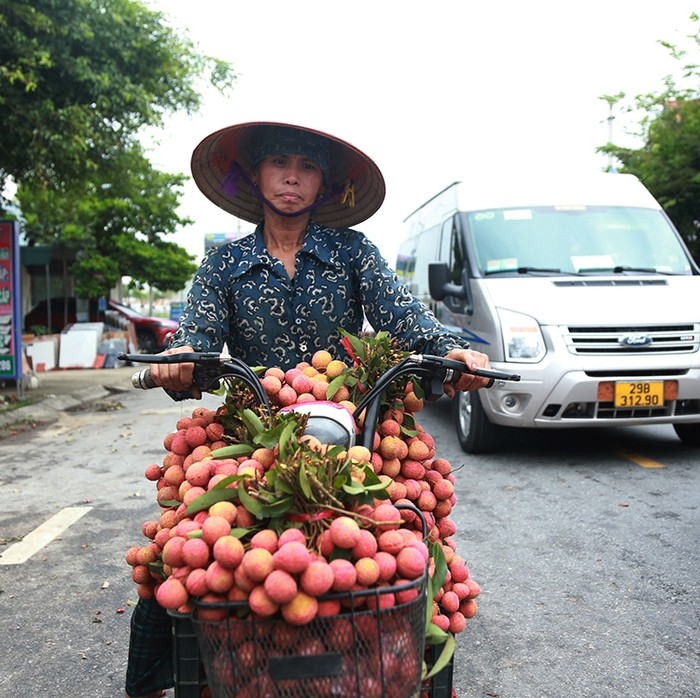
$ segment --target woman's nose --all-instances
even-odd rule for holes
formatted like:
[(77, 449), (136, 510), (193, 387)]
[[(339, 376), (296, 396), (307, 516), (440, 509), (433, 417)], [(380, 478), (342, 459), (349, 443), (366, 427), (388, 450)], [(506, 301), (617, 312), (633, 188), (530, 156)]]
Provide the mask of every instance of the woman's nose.
[(284, 175), (285, 182), (292, 183), (299, 183), (299, 167), (295, 164), (290, 164), (286, 169)]

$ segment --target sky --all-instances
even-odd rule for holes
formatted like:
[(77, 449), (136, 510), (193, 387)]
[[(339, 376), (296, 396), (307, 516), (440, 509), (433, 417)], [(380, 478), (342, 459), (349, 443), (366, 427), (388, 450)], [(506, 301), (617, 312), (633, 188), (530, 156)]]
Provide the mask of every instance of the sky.
[[(664, 76), (678, 74), (679, 64), (658, 41), (689, 48), (688, 37), (697, 27), (688, 17), (700, 9), (700, 0), (590, 0), (576, 3), (563, 0), (399, 0), (356, 0), (349, 2), (298, 0), (294, 3), (277, 0), (147, 0), (148, 6), (167, 15), (168, 23), (191, 39), (203, 53), (231, 62), (239, 76), (232, 92), (224, 98), (212, 89), (204, 91), (203, 107), (197, 115), (173, 114), (152, 144), (151, 160), (158, 169), (189, 174), (191, 150), (209, 133), (235, 123), (259, 120), (280, 121), (317, 128), (350, 142), (368, 154), (381, 168), (388, 188), (384, 204), (373, 217), (355, 227), (368, 234), (392, 265), (403, 233), (402, 222), (417, 207), (446, 186), (474, 172), (517, 170), (533, 175), (546, 172), (594, 172), (606, 168), (608, 158), (595, 151), (610, 138), (618, 145), (638, 147), (639, 143), (631, 134), (639, 117), (616, 112), (610, 132), (609, 105), (599, 97), (624, 92), (630, 101), (635, 95), (662, 90)], [(170, 238), (200, 259), (205, 233), (238, 232), (253, 229), (210, 203), (191, 181), (186, 185), (179, 213), (195, 222)]]

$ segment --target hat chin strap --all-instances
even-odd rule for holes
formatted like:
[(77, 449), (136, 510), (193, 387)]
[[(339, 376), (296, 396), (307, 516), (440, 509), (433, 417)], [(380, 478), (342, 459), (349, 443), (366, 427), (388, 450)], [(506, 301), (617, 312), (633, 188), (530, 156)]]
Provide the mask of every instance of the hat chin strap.
[(297, 217), (308, 213), (328, 202), (346, 189), (346, 185), (335, 184), (331, 186), (325, 194), (310, 205), (298, 211), (290, 212), (281, 211), (266, 199), (258, 187), (247, 174), (235, 159), (231, 164), (228, 171), (222, 180), (221, 185), (221, 192), (234, 199), (238, 192), (238, 179), (241, 178), (249, 187), (255, 197), (277, 214), (286, 217)]

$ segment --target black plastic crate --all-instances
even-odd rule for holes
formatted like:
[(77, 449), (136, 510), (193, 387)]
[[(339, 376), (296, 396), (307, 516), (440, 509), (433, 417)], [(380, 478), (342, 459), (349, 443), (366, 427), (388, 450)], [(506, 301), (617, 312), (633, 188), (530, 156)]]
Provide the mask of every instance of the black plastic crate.
[(168, 612), (172, 620), (173, 646), (174, 686), (175, 698), (201, 698), (203, 688), (207, 685), (206, 678), (200, 656), (199, 647), (191, 615), (174, 612)]
[[(421, 693), (421, 698), (452, 698), (453, 694), (453, 684), (454, 654), (448, 663), (434, 676), (430, 678), (423, 687)], [(445, 644), (441, 645), (426, 645), (425, 654), (426, 663), (429, 670), (440, 656)]]

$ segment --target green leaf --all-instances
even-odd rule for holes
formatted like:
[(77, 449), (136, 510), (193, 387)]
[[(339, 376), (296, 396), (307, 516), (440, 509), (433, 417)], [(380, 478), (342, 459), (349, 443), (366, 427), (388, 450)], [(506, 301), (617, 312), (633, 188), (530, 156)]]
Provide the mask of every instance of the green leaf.
[(230, 535), (239, 539), (243, 538), (254, 529), (240, 527), (236, 527), (231, 530)]
[(240, 412), (239, 416), (245, 425), (248, 431), (251, 435), (255, 436), (265, 431), (265, 428), (263, 423), (259, 416), (252, 410), (249, 407)]
[(356, 386), (360, 379), (356, 376), (352, 374), (341, 374), (344, 379), (344, 384), (350, 388)]
[(343, 490), (349, 494), (353, 495), (357, 495), (364, 494), (365, 490), (364, 486), (354, 481), (353, 482), (344, 484), (342, 487)]
[(161, 559), (159, 559), (152, 562), (149, 562), (147, 566), (153, 572), (162, 574), (163, 572), (164, 564)]
[(305, 466), (304, 464), (301, 464), (298, 470), (298, 479), (301, 490), (304, 496), (308, 500), (312, 500), (312, 492), (309, 484)]
[(333, 489), (337, 490), (342, 488), (344, 484), (349, 480), (346, 474), (340, 473), (334, 477), (333, 482)]
[(287, 447), (290, 440), (299, 426), (296, 420), (290, 420), (285, 426), (282, 431), (279, 438), (279, 457), (282, 461), (287, 457)]
[(371, 484), (363, 483), (364, 488), (366, 491), (376, 493), (385, 490), (389, 486), (389, 481), (385, 482), (379, 481), (381, 482)]
[(327, 393), (327, 398), (330, 400), (345, 383), (346, 379), (344, 373), (335, 378), (328, 384)]
[(376, 485), (381, 485), (381, 488), (385, 488), (388, 487), (389, 483), (388, 481), (382, 481), (374, 471), (371, 465), (366, 465), (364, 468), (365, 477), (364, 478), (364, 484), (368, 489), (372, 488)]
[(283, 429), (283, 424), (274, 429), (263, 432), (257, 435), (253, 438), (253, 442), (257, 445), (270, 449), (274, 449), (279, 443), (279, 437)]
[[(422, 678), (426, 680), (436, 675), (444, 668), (448, 665), (454, 654), (456, 643), (454, 635), (445, 633), (436, 627), (439, 632), (446, 636), (443, 648), (439, 656), (427, 674)], [(429, 642), (429, 644), (441, 644), (442, 640), (435, 642)]]
[(365, 347), (363, 342), (357, 337), (347, 333), (347, 337), (350, 343), (352, 349), (357, 358), (362, 361), (366, 360)]
[(430, 581), (431, 586), (436, 593), (443, 585), (447, 576), (448, 567), (442, 546), (436, 542), (429, 544), (430, 557), (434, 560), (434, 573)]
[(238, 444), (233, 444), (216, 449), (209, 454), (214, 458), (225, 458), (252, 455), (254, 448), (248, 444), (240, 443)]
[(418, 434), (417, 430), (414, 417), (409, 413), (405, 412), (403, 421), (401, 425), (401, 432), (408, 436), (414, 436)]
[(335, 445), (328, 449), (325, 454), (325, 458), (330, 460), (336, 458), (339, 454), (345, 450), (343, 446)]
[(201, 511), (209, 509), (215, 503), (221, 501), (236, 501), (238, 497), (237, 489), (228, 488), (225, 486), (219, 489), (218, 484), (215, 487), (198, 497), (187, 507), (186, 512), (187, 516), (192, 516)]
[(263, 505), (261, 509), (262, 515), (266, 518), (276, 518), (285, 515), (290, 509), (295, 499), (291, 496), (287, 496), (270, 504)]
[(294, 494), (294, 489), (288, 484), (280, 480), (275, 483), (275, 490), (282, 493), (292, 495)]
[(430, 623), (427, 628), (426, 633), (426, 643), (430, 645), (440, 645), (447, 641), (448, 633), (444, 631), (436, 625), (432, 623)]
[(238, 486), (238, 494), (239, 500), (246, 510), (248, 511), (259, 519), (262, 518), (262, 513), (263, 505), (257, 500), (250, 496), (250, 495), (245, 488), (245, 483), (241, 481)]

